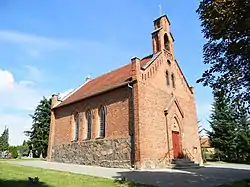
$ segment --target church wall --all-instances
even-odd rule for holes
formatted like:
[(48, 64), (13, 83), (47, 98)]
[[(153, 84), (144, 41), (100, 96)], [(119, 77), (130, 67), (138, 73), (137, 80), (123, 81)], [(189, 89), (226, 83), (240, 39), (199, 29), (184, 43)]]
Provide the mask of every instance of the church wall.
[[(136, 163), (138, 168), (160, 168), (169, 167), (173, 157), (172, 134), (172, 128), (174, 116), (178, 116), (182, 130), (180, 134), (181, 138), (182, 152), (198, 163), (201, 163), (201, 156), (198, 132), (198, 128), (195, 103), (194, 95), (193, 95), (179, 71), (176, 62), (167, 56), (161, 55), (158, 59), (149, 66), (142, 74), (142, 79), (139, 83), (141, 91), (139, 94), (139, 114), (140, 119), (139, 122), (140, 132), (139, 130), (140, 138), (140, 162)], [(177, 98), (184, 116), (182, 116), (175, 103), (169, 108), (169, 114), (165, 116), (164, 111), (172, 97), (172, 93)], [(173, 88), (171, 77), (172, 72), (175, 77), (175, 88)], [(169, 85), (167, 85), (166, 78), (166, 69), (169, 74)], [(158, 67), (153, 72), (152, 68), (154, 67)], [(168, 64), (168, 59), (172, 63)]]
[[(174, 114), (179, 116), (182, 131), (180, 135), (181, 137), (182, 150), (183, 154), (188, 153), (191, 159), (197, 162), (201, 163), (201, 156), (198, 132), (198, 128), (194, 95), (190, 89), (183, 76), (174, 57), (173, 42), (174, 42), (169, 30), (169, 26), (165, 16), (160, 19), (160, 25), (163, 27), (157, 33), (153, 33), (153, 41), (158, 40), (159, 38), (158, 44), (160, 47), (155, 46), (158, 42), (153, 42), (153, 49), (155, 53), (160, 52), (155, 49), (160, 49), (161, 55), (149, 66), (144, 70), (140, 70), (141, 78), (138, 82), (138, 87), (141, 91), (138, 93), (139, 111), (139, 120), (138, 124), (139, 128), (139, 133), (138, 137), (140, 144), (140, 161), (137, 160), (136, 167), (141, 168), (160, 168), (169, 166), (173, 158), (172, 133), (172, 126)], [(180, 115), (180, 112), (175, 104), (169, 108), (169, 114), (165, 116), (164, 111), (173, 95), (176, 97), (179, 102), (183, 115)], [(167, 84), (166, 75), (166, 71), (168, 71), (168, 79), (169, 85)], [(174, 74), (174, 85), (170, 75)]]
[[(52, 161), (71, 163), (90, 165), (96, 165), (108, 167), (130, 167), (131, 155), (130, 127), (131, 121), (131, 91), (128, 87), (123, 87), (91, 98), (55, 109), (55, 123), (54, 142), (52, 146)], [(106, 121), (105, 138), (101, 139), (98, 138), (99, 120), (98, 110), (102, 105), (106, 107)], [(76, 142), (72, 141), (73, 135), (73, 117), (76, 112), (81, 114), (79, 133), (79, 140)], [(88, 109), (91, 110), (93, 116), (92, 120), (91, 139), (86, 141), (86, 126), (87, 128), (85, 113)]]
[(175, 94), (182, 108), (184, 114), (183, 123), (183, 133), (182, 135), (184, 147), (184, 154), (190, 155), (191, 159), (197, 163), (201, 163), (202, 165), (202, 161), (200, 145), (198, 130), (198, 123), (196, 107), (195, 98), (195, 93), (192, 93), (192, 92), (185, 81), (183, 76), (179, 68), (178, 67), (176, 60), (174, 64), (173, 62), (173, 71), (175, 75), (176, 81), (175, 80), (176, 84)]
[(139, 128), (140, 152), (140, 162), (138, 162), (136, 167), (141, 168), (161, 168), (168, 167), (169, 163), (168, 157), (165, 156), (168, 152), (166, 120), (164, 112), (164, 109), (166, 106), (167, 101), (169, 101), (171, 97), (171, 91), (167, 88), (165, 80), (165, 69), (168, 68), (167, 61), (163, 56), (159, 56), (146, 70), (142, 72), (141, 79), (138, 83), (140, 88), (139, 97)]

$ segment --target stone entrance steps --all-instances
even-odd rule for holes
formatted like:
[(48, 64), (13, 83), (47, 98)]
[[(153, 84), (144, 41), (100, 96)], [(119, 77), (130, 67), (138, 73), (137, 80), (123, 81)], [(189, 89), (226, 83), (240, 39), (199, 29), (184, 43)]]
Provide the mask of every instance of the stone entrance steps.
[(185, 159), (173, 159), (171, 163), (172, 168), (177, 169), (189, 169), (196, 168), (200, 168), (200, 165), (195, 163), (196, 162), (183, 158)]

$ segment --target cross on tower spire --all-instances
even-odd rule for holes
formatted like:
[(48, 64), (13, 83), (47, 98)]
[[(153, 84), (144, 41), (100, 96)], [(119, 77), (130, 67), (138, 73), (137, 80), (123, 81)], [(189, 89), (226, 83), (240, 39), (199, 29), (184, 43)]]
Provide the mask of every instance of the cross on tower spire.
[(163, 15), (162, 14), (162, 7), (160, 3), (159, 5), (159, 13), (160, 15), (159, 16)]

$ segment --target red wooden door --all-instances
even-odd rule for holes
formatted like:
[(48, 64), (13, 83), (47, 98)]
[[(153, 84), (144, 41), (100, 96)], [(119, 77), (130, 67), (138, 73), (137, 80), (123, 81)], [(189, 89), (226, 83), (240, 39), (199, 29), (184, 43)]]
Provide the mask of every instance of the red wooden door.
[(180, 139), (179, 132), (173, 131), (172, 132), (172, 136), (173, 146), (174, 158), (177, 158), (179, 156), (180, 152)]

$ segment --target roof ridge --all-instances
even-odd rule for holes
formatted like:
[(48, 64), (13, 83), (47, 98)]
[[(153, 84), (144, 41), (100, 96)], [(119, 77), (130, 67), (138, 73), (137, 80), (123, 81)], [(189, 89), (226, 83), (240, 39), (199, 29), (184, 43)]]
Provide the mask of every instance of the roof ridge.
[[(132, 69), (131, 62), (126, 64), (122, 66), (100, 75), (92, 79), (91, 79), (83, 84), (73, 92), (66, 97), (60, 104), (56, 106), (57, 108), (62, 106), (67, 105), (91, 96), (102, 93), (106, 90), (106, 91), (112, 88), (117, 88), (123, 85), (128, 82), (131, 78), (132, 74)], [(140, 65), (143, 66), (151, 59), (153, 55), (151, 54), (147, 56), (146, 56), (140, 60)]]
[[(112, 70), (103, 74), (100, 75), (92, 79), (90, 79), (90, 81), (88, 82), (90, 82), (105, 75), (109, 74), (120, 69), (124, 68), (124, 67), (129, 65), (132, 63), (127, 63), (127, 64), (120, 67)], [(144, 57), (141, 59), (140, 60), (140, 61), (150, 57), (151, 58), (152, 58), (154, 54), (149, 54), (151, 55), (148, 55)]]
[(115, 71), (119, 70), (131, 64), (129, 63), (127, 64), (122, 66), (118, 68), (114, 69), (110, 71), (100, 75), (92, 79), (89, 79), (91, 80), (87, 82), (90, 82), (96, 79), (106, 75), (114, 72)]
[(151, 58), (152, 58), (154, 54), (150, 54), (146, 56), (141, 59), (142, 60), (150, 57)]
[(55, 108), (68, 98), (76, 92), (90, 81), (91, 80), (88, 80), (86, 81), (78, 87), (77, 88), (73, 90), (62, 98), (61, 101), (61, 102), (56, 103), (56, 105), (52, 108)]

